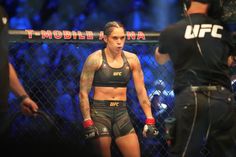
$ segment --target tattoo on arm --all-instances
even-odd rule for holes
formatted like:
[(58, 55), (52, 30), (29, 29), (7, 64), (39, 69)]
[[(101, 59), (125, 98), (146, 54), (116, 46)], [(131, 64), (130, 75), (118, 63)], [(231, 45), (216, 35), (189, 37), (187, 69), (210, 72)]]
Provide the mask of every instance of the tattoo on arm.
[(83, 68), (80, 80), (80, 107), (82, 114), (84, 118), (90, 118), (89, 95), (90, 89), (91, 91), (94, 75), (94, 74), (96, 67), (97, 62), (95, 62), (90, 58), (91, 59), (87, 59), (84, 65), (84, 68)]

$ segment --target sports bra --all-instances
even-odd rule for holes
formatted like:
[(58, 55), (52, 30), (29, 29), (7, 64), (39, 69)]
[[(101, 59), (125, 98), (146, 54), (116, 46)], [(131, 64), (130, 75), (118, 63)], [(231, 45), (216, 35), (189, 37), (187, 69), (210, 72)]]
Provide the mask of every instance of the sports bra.
[(125, 56), (122, 52), (123, 66), (119, 68), (114, 68), (110, 66), (109, 65), (107, 61), (107, 60), (104, 49), (102, 51), (102, 64), (98, 70), (96, 71), (94, 75), (93, 86), (108, 87), (126, 87), (130, 79), (131, 71), (131, 69), (126, 57)]

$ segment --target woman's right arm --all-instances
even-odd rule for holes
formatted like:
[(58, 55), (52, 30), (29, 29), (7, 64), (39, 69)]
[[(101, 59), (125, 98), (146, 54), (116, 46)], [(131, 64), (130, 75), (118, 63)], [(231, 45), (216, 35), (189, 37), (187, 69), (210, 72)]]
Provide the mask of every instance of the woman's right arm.
[(91, 54), (86, 60), (84, 65), (83, 68), (80, 79), (80, 90), (79, 95), (80, 103), (80, 107), (84, 120), (91, 119), (90, 114), (89, 96), (89, 93), (92, 87), (93, 80), (95, 71), (96, 70), (98, 65), (96, 60), (98, 60), (97, 57), (97, 55), (93, 54)]

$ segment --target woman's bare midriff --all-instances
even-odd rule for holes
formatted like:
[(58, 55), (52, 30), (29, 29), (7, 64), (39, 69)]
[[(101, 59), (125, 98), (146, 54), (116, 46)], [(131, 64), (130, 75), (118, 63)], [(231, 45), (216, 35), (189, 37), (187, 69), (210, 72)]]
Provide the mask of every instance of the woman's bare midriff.
[(127, 89), (126, 87), (95, 87), (94, 92), (94, 99), (97, 100), (117, 100), (126, 101), (127, 97), (126, 95)]

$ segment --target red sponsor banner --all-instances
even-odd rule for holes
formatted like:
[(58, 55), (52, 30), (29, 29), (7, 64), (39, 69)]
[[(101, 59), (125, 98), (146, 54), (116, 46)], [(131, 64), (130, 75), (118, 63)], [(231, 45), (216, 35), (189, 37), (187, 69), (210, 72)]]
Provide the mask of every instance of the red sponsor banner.
[[(77, 31), (59, 30), (42, 30), (38, 31), (30, 30), (25, 30), (27, 34), (28, 39), (32, 39), (39, 36), (42, 38), (40, 39), (54, 39), (58, 40), (62, 39), (67, 40), (103, 40), (104, 33), (102, 31), (94, 33), (93, 31), (83, 31), (85, 32)], [(146, 37), (144, 32), (140, 31), (136, 32), (132, 31), (127, 31), (126, 34), (127, 40), (146, 40)]]
[[(10, 37), (10, 41), (13, 42), (26, 42), (24, 41), (31, 42), (102, 42), (104, 37), (104, 32), (102, 31), (96, 31), (98, 32), (90, 31), (82, 31), (72, 30), (74, 31), (68, 30), (32, 30), (28, 29), (30, 30), (9, 30)], [(126, 31), (126, 42), (135, 42), (133, 43), (139, 42), (144, 43), (149, 42), (153, 43), (158, 42), (159, 34), (158, 32), (153, 32), (133, 31)]]

